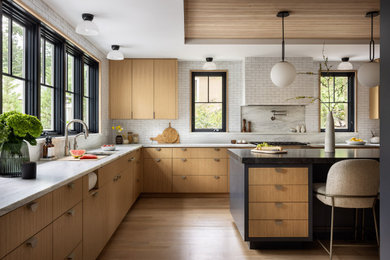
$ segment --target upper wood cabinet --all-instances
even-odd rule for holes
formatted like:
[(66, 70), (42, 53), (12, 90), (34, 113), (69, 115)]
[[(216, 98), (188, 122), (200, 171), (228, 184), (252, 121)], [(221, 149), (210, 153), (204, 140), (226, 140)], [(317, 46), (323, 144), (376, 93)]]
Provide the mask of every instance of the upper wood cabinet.
[(379, 110), (379, 86), (374, 87), (370, 88), (369, 93), (369, 99), (370, 105), (369, 103), (370, 115), (370, 119), (379, 119), (380, 115)]
[(168, 119), (177, 118), (177, 78), (177, 60), (154, 60), (154, 119)]
[(175, 119), (178, 117), (177, 98), (177, 59), (126, 59), (122, 61), (110, 61), (110, 115), (111, 119)]
[(111, 119), (130, 119), (132, 115), (132, 60), (125, 60), (121, 61), (110, 61), (109, 66), (109, 78), (110, 84), (109, 88), (110, 98), (110, 115)]

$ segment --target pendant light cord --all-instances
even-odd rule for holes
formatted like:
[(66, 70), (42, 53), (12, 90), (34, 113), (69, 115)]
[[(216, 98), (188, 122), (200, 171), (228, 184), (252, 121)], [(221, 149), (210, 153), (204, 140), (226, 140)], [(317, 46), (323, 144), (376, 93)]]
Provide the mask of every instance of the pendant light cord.
[(284, 63), (285, 59), (285, 45), (284, 30), (284, 16), (282, 16), (282, 60)]
[(375, 58), (375, 44), (373, 36), (373, 22), (374, 14), (372, 13), (370, 14), (371, 20), (371, 37), (369, 47), (369, 58), (371, 62), (373, 62)]

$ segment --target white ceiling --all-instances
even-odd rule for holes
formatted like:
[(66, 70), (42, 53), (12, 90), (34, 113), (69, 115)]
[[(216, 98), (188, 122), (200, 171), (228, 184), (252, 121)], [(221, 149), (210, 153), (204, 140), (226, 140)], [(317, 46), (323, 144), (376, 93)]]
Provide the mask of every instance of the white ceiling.
[[(43, 0), (56, 12), (64, 18), (74, 27), (81, 21), (81, 14), (87, 12), (95, 15), (94, 21), (99, 28), (101, 34), (87, 38), (103, 52), (109, 52), (111, 44), (119, 44), (126, 58), (176, 58), (184, 60), (202, 60), (209, 55), (218, 60), (239, 60), (245, 57), (274, 57), (280, 55), (281, 49), (280, 44), (266, 45), (255, 44), (241, 45), (216, 45), (184, 44), (184, 21), (183, 0), (63, 0)], [(343, 57), (348, 56), (354, 61), (368, 60), (368, 40), (366, 45), (336, 45), (326, 44), (325, 51), (330, 60), (339, 60)], [(295, 57), (312, 57), (317, 60), (322, 60), (322, 44), (289, 44), (287, 39), (286, 56)], [(379, 57), (379, 43), (376, 52)]]

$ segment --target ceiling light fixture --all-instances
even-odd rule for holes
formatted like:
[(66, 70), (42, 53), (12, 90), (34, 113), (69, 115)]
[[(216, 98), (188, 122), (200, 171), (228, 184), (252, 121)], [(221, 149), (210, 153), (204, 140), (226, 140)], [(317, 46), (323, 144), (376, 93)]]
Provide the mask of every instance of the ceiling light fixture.
[(296, 75), (296, 70), (294, 66), (290, 63), (286, 61), (285, 60), (285, 53), (284, 22), (284, 18), (289, 16), (289, 12), (287, 11), (280, 11), (282, 12), (278, 12), (277, 17), (282, 18), (282, 61), (281, 61), (274, 65), (271, 71), (271, 79), (274, 85), (278, 87), (285, 87), (291, 84), (292, 84), (295, 79)]
[(206, 61), (203, 66), (203, 69), (206, 70), (216, 70), (217, 66), (216, 65), (213, 61), (213, 58), (212, 57), (208, 57), (207, 56)]
[(370, 61), (366, 63), (361, 66), (360, 67), (358, 71), (358, 79), (361, 84), (367, 87), (371, 87), (378, 86), (380, 83), (380, 64), (377, 62), (375, 62), (375, 43), (373, 37), (373, 23), (374, 17), (378, 16), (379, 15), (379, 11), (374, 11), (370, 12), (367, 12), (365, 16), (371, 19), (371, 36), (369, 46), (369, 57)]
[(76, 33), (83, 35), (90, 36), (95, 36), (99, 34), (99, 30), (95, 23), (93, 23), (93, 21), (94, 15), (92, 14), (87, 13), (83, 13), (82, 16), (83, 21), (77, 25), (76, 29)]
[(350, 61), (349, 63), (349, 57), (344, 57), (341, 59), (342, 61), (337, 67), (338, 70), (351, 70), (353, 69), (353, 65)]
[(107, 59), (114, 60), (123, 60), (124, 58), (124, 57), (123, 53), (119, 51), (120, 46), (118, 45), (112, 45), (111, 48), (112, 49), (107, 55)]

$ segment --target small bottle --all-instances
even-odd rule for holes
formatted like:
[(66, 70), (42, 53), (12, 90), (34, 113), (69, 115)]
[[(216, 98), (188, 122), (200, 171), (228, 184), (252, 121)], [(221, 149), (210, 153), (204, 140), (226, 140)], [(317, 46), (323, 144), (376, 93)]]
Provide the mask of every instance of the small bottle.
[(49, 134), (45, 133), (46, 138), (45, 139), (45, 144), (43, 146), (42, 157), (45, 158), (51, 158), (55, 156), (54, 147), (54, 146), (52, 142), (52, 137), (51, 137), (47, 135)]
[(49, 136), (48, 139), (49, 137), (49, 141), (47, 151), (47, 155), (48, 157), (46, 158), (51, 158), (55, 157), (55, 147), (53, 143), (52, 142), (52, 137)]

